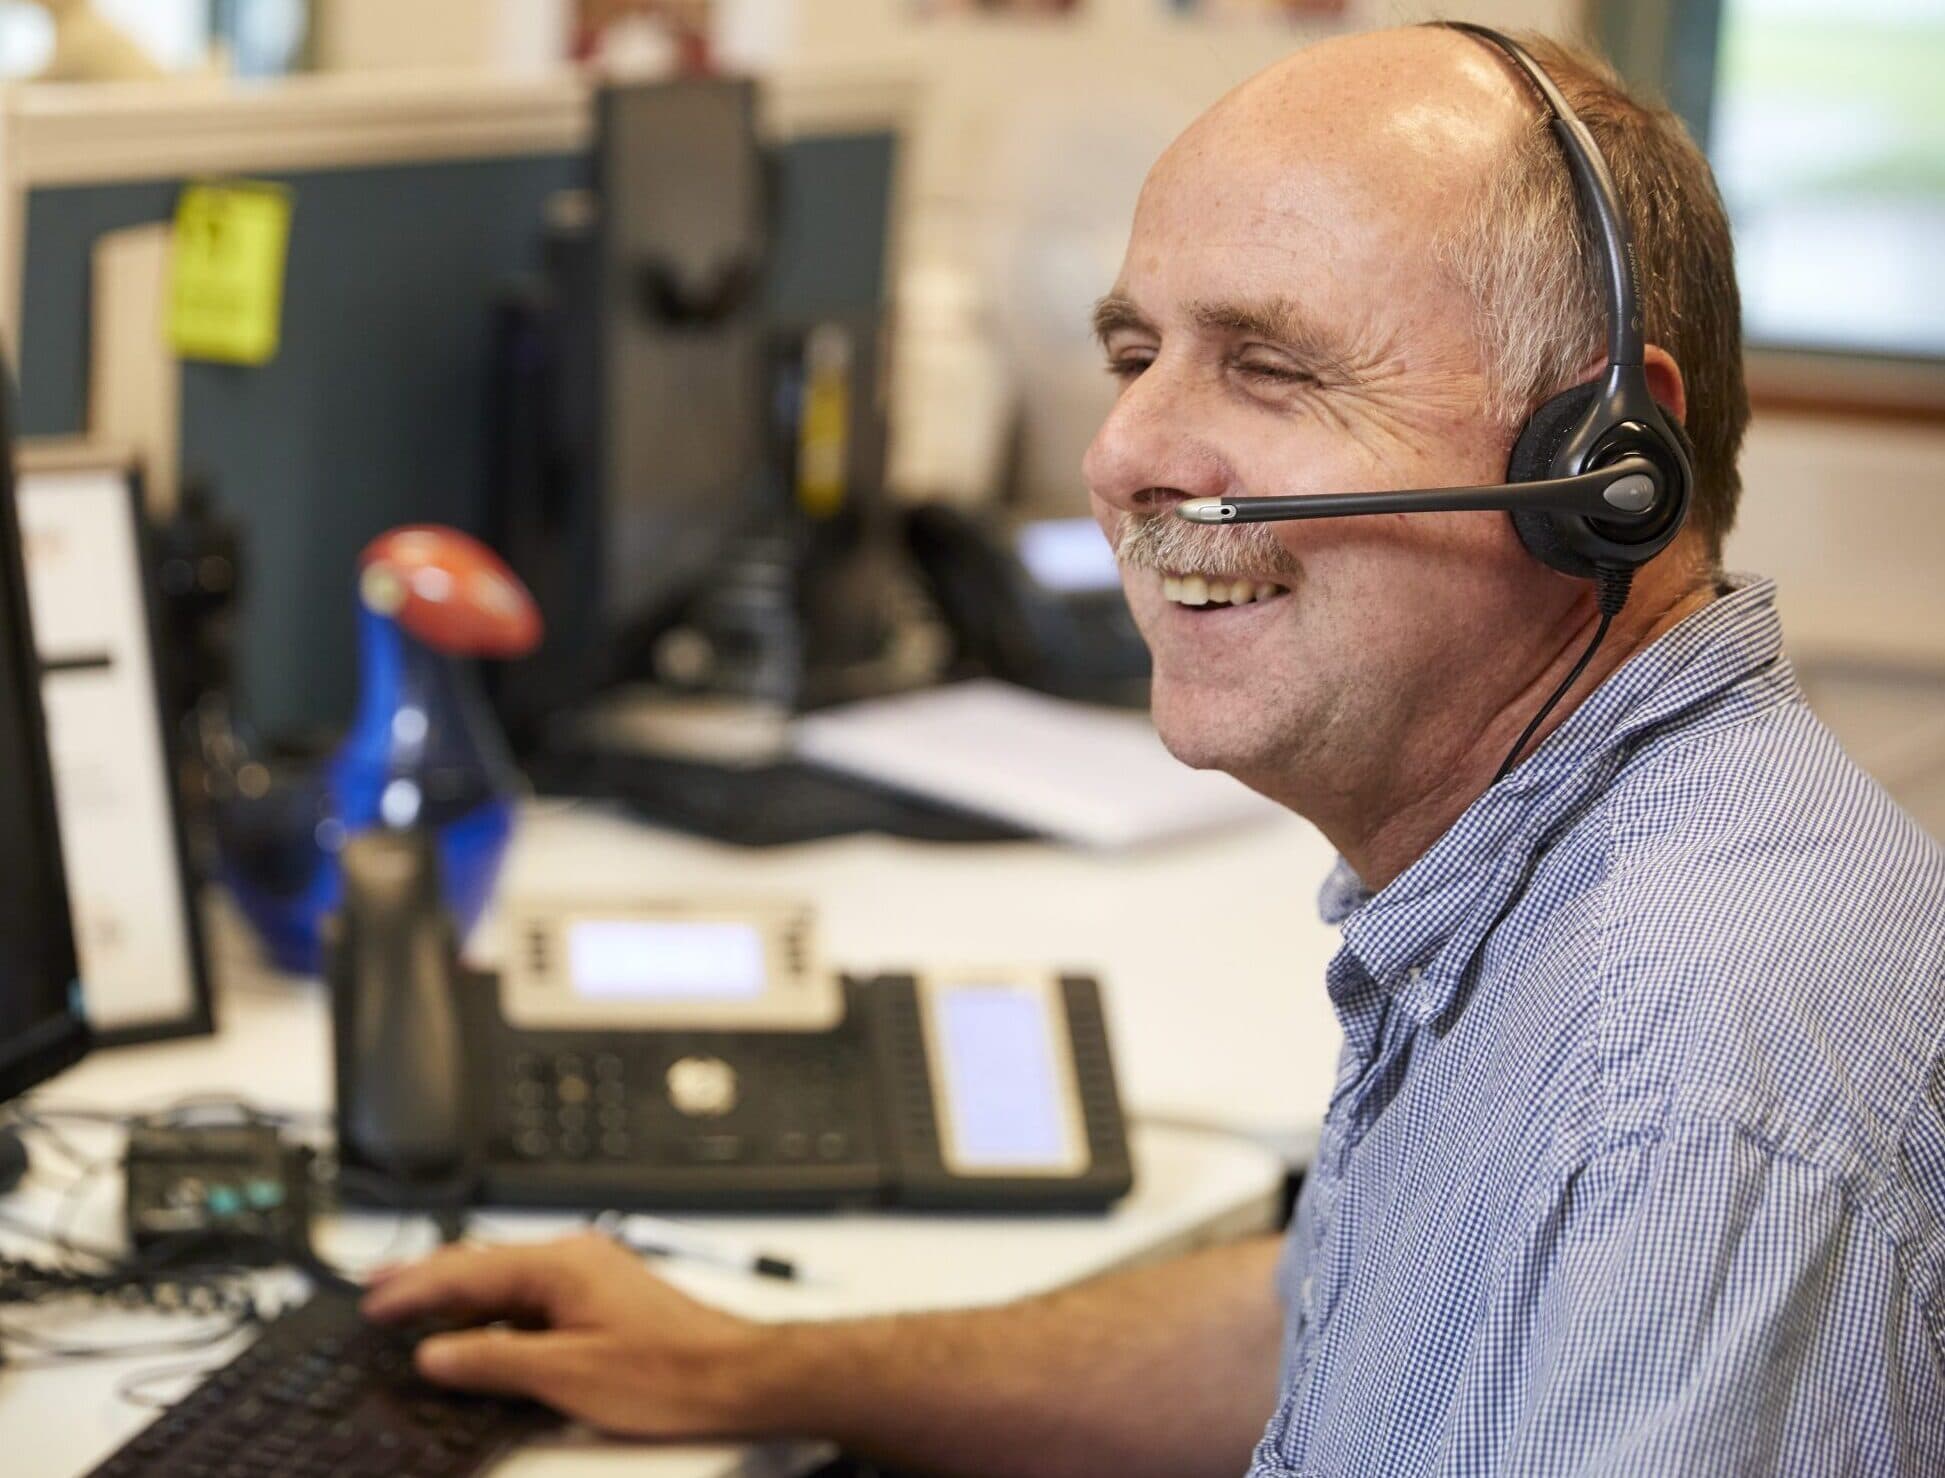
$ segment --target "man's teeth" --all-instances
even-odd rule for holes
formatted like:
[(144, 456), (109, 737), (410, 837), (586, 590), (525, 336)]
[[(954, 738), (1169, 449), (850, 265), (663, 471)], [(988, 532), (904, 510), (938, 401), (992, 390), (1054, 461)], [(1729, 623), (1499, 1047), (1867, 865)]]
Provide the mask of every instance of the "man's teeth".
[(1216, 604), (1239, 605), (1272, 598), (1286, 593), (1286, 587), (1272, 583), (1254, 581), (1247, 578), (1211, 578), (1198, 574), (1185, 575), (1164, 575), (1161, 583), (1166, 600), (1183, 605), (1200, 606)]

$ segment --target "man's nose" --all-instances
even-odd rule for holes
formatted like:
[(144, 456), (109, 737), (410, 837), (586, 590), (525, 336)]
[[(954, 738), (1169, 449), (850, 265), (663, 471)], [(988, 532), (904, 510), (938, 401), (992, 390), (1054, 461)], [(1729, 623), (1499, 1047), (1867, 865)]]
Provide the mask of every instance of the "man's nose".
[(1152, 366), (1121, 392), (1086, 452), (1083, 464), (1084, 478), (1091, 492), (1113, 507), (1130, 514), (1154, 514), (1188, 498), (1218, 496), (1230, 490), (1227, 466), (1179, 397), (1164, 380), (1158, 367)]

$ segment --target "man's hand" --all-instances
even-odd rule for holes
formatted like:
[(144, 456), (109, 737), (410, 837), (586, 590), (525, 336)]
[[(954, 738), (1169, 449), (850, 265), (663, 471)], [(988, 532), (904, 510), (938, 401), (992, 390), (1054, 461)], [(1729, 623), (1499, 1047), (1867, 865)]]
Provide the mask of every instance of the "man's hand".
[(1270, 1285), (1277, 1243), (1268, 1237), (1211, 1249), (1006, 1306), (824, 1323), (756, 1324), (706, 1307), (671, 1288), (609, 1239), (590, 1235), (535, 1246), (449, 1249), (373, 1279), (364, 1310), (377, 1320), (436, 1317), (496, 1326), (429, 1338), (419, 1346), (418, 1366), (430, 1380), (474, 1390), (529, 1396), (613, 1433), (666, 1439), (799, 1437), (832, 1439), (856, 1454), (946, 1478), (1094, 1478), (1228, 1478), (1243, 1468), (1272, 1404), (1282, 1320)]
[(638, 1256), (593, 1233), (532, 1246), (446, 1248), (421, 1262), (375, 1273), (362, 1306), (366, 1316), (381, 1323), (428, 1316), (492, 1326), (429, 1337), (418, 1346), (417, 1367), (431, 1381), (477, 1391), (530, 1397), (612, 1433), (646, 1437), (691, 1438), (738, 1435), (754, 1398), (747, 1357), (762, 1343), (760, 1327), (692, 1300), (646, 1269)]

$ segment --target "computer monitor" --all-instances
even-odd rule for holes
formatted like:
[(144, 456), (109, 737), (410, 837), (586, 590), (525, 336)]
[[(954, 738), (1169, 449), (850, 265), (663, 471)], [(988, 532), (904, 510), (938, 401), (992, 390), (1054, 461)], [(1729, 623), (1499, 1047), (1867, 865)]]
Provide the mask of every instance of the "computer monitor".
[[(847, 516), (820, 519), (820, 529), (837, 537), (879, 504), (885, 476), (880, 344), (893, 244), (894, 193), (906, 110), (888, 97), (774, 112), (771, 83), (702, 78), (604, 85), (594, 97), (593, 191), (560, 196), (544, 219), (543, 275), (506, 295), (497, 324), (494, 480), (485, 521), (488, 537), (529, 585), (545, 613), (547, 633), (539, 653), (488, 674), (496, 706), (517, 750), (551, 785), (576, 784), (547, 766), (588, 709), (615, 692), (663, 677), (657, 639), (702, 601), (713, 605), (709, 674), (688, 676), (712, 692), (738, 692), (785, 663), (760, 659), (804, 636), (800, 667), (820, 660), (831, 601), (798, 624), (786, 577), (736, 554), (757, 545), (780, 562), (791, 553), (804, 372), (814, 337), (842, 344), (846, 386), (840, 479)], [(872, 625), (852, 607), (840, 607), (849, 624)]]
[(37, 660), (31, 636), (20, 526), (14, 501), (12, 441), (8, 429), (8, 377), (0, 367), (0, 1102), (12, 1098), (79, 1059), (89, 1045), (60, 849), (51, 772), (40, 701)]
[(637, 621), (654, 618), (721, 563), (726, 541), (749, 523), (766, 481), (765, 261), (774, 202), (766, 201), (754, 82), (744, 79), (693, 78), (678, 81), (603, 87), (597, 95), (594, 341), (600, 397), (594, 422), (601, 557), (592, 577), (608, 630), (625, 634)]

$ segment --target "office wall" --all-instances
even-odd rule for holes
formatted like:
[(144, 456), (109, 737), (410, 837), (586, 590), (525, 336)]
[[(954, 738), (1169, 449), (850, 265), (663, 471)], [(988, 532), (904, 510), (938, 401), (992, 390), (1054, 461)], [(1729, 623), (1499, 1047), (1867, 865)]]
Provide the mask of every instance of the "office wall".
[(555, 67), (566, 53), (573, 20), (570, 0), (349, 0), (312, 0), (312, 53), (316, 65), (324, 70), (436, 67), (492, 67), (537, 73)]
[(1742, 458), (1744, 489), (1741, 519), (1724, 552), (1727, 566), (1776, 578), (1786, 636), (1812, 705), (1849, 750), (1934, 835), (1945, 839), (1945, 584), (1937, 576), (1937, 559), (1945, 547), (1945, 425), (1902, 424), (1757, 411)]
[(1945, 583), (1938, 578), (1938, 557), (1945, 552), (1945, 425), (1885, 422), (1757, 411), (1742, 460), (1745, 487), (1742, 516), (1725, 552), (1729, 566), (1761, 571), (1778, 578), (1787, 628), (1799, 653), (1819, 660), (1849, 657), (1899, 667), (1945, 671)]

